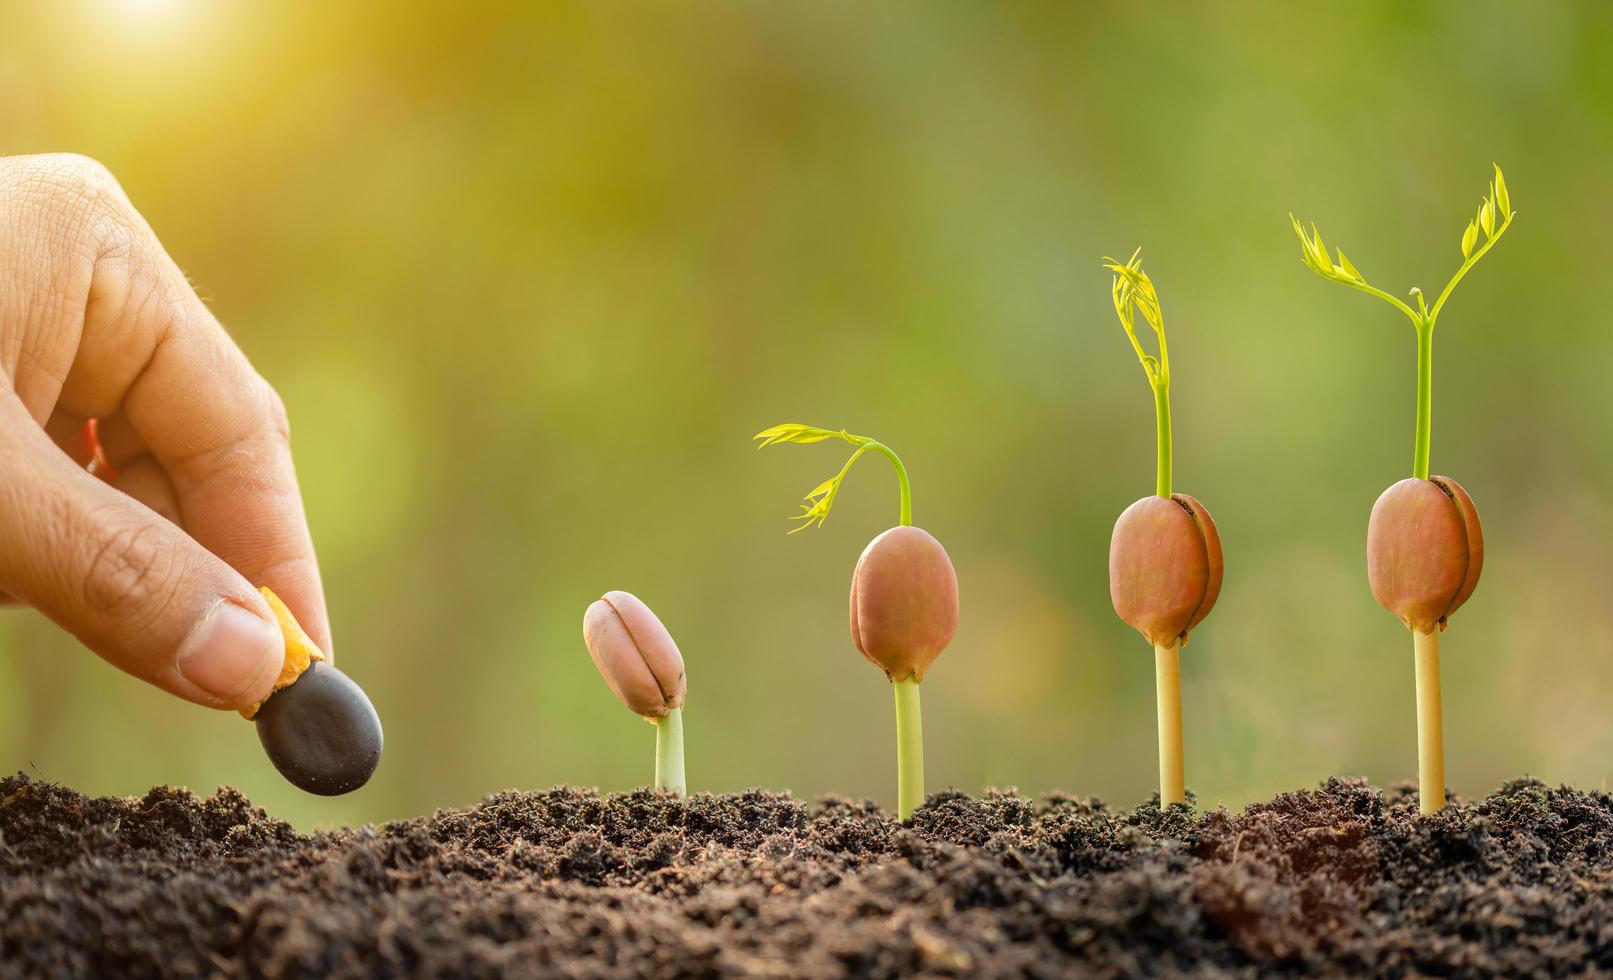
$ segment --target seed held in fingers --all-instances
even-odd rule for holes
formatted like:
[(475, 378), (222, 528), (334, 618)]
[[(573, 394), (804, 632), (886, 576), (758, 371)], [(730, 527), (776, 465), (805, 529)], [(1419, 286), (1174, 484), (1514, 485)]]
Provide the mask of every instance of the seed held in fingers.
[(307, 792), (328, 796), (341, 795), (362, 787), (376, 770), (383, 748), (382, 726), (373, 705), (360, 687), (332, 664), (316, 661), (291, 685), (274, 693), (258, 710), (255, 721), (260, 740), (272, 763), (287, 780)]

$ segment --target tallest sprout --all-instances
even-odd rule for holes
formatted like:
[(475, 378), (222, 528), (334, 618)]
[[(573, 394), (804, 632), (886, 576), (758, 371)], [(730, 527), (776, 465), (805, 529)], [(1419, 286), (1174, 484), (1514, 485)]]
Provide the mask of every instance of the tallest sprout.
[[(1218, 532), (1206, 508), (1190, 495), (1173, 493), (1170, 397), (1170, 366), (1163, 314), (1153, 283), (1141, 267), (1139, 248), (1125, 263), (1109, 258), (1104, 266), (1114, 273), (1112, 291), (1116, 313), (1153, 389), (1156, 413), (1156, 493), (1129, 506), (1117, 521), (1111, 543), (1109, 568), (1112, 604), (1121, 618), (1144, 635), (1155, 651), (1160, 791), (1160, 807), (1186, 802), (1180, 686), (1180, 651), (1189, 634), (1211, 611), (1221, 588), (1223, 560)], [(1137, 335), (1135, 318), (1139, 313), (1157, 337), (1158, 357), (1147, 353)]]
[(1413, 633), (1417, 697), (1420, 809), (1424, 814), (1440, 811), (1445, 803), (1438, 635), (1447, 628), (1449, 617), (1472, 595), (1482, 570), (1484, 553), (1482, 531), (1475, 505), (1464, 489), (1451, 478), (1430, 475), (1433, 333), (1438, 318), (1457, 284), (1506, 232), (1515, 216), (1501, 169), (1495, 166), (1493, 183), (1461, 236), (1462, 263), (1430, 308), (1419, 288), (1410, 291), (1417, 308), (1370, 284), (1340, 250), (1335, 263), (1314, 224), (1309, 229), (1291, 217), (1305, 264), (1322, 277), (1373, 295), (1395, 307), (1411, 321), (1416, 337), (1416, 408), (1412, 476), (1386, 489), (1373, 507), (1368, 530), (1368, 572), (1374, 598), (1403, 622)]

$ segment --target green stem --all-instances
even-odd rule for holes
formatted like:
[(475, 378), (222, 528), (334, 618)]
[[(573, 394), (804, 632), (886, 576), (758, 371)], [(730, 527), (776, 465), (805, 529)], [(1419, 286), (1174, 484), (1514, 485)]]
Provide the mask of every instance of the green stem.
[(909, 478), (905, 467), (893, 450), (876, 440), (869, 440), (862, 448), (877, 450), (888, 458), (892, 464), (898, 477), (900, 493), (900, 525), (905, 526), (912, 526), (912, 513), (911, 492)]
[(1500, 239), (1510, 225), (1515, 213), (1509, 213), (1492, 236), (1488, 236), (1486, 241), (1474, 254), (1467, 258), (1437, 298), (1429, 314), (1430, 324), (1436, 319), (1455, 287), (1467, 273)]
[(1420, 318), (1417, 324), (1417, 401), (1413, 477), (1425, 480), (1429, 478), (1430, 468), (1433, 322), (1432, 318)]
[(664, 716), (656, 720), (655, 788), (673, 791), (680, 799), (687, 796), (685, 772), (682, 708), (673, 708)]
[(1157, 464), (1156, 491), (1158, 496), (1168, 498), (1172, 495), (1172, 441), (1169, 390), (1168, 378), (1153, 385), (1155, 397), (1157, 437)]
[(924, 788), (922, 730), (919, 684), (917, 680), (910, 678), (893, 682), (897, 733), (898, 813), (901, 820), (907, 820), (924, 801)]

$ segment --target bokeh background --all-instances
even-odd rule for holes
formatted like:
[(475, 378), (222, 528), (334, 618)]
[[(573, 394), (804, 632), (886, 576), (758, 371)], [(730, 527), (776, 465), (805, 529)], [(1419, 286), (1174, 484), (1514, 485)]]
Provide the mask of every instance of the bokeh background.
[(896, 482), (877, 458), (858, 465), (824, 529), (785, 537), (799, 497), (843, 463), (843, 445), (752, 449), (751, 433), (782, 420), (851, 428), (892, 443), (913, 473), (916, 519), (948, 545), (962, 582), (962, 627), (924, 686), (930, 787), (1081, 791), (1129, 806), (1155, 788), (1152, 656), (1109, 609), (1105, 554), (1114, 517), (1152, 487), (1151, 396), (1113, 314), (1100, 257), (1141, 245), (1167, 311), (1175, 376), (1176, 485), (1213, 509), (1228, 551), (1224, 594), (1183, 658), (1189, 783), (1203, 804), (1236, 806), (1343, 772), (1385, 784), (1415, 775), (1412, 668), (1408, 635), (1368, 594), (1362, 547), (1371, 502), (1411, 466), (1414, 334), (1398, 313), (1305, 270), (1286, 214), (1313, 219), (1378, 286), (1436, 291), (1459, 263), (1459, 235), (1500, 161), (1520, 217), (1445, 310), (1436, 344), (1434, 470), (1460, 478), (1482, 507), (1489, 550), (1483, 583), (1443, 643), (1450, 785), (1471, 796), (1524, 773), (1592, 788), (1613, 776), (1613, 330), (1613, 237), (1613, 7), (1592, 3), (935, 3), (221, 4), (192, 0), (0, 1), (0, 153), (76, 150), (106, 162), (243, 347), (285, 396), (343, 665), (367, 687), (386, 720), (387, 757), (371, 786), (342, 800), (307, 798), (279, 780), (242, 721), (175, 702), (114, 671), (29, 611), (0, 614), (0, 763), (99, 794), (232, 784), (301, 827), (409, 816), (507, 787), (636, 786), (650, 777), (653, 731), (613, 701), (579, 640), (582, 609), (606, 588), (638, 592), (675, 632), (689, 664), (688, 769), (695, 789), (765, 787), (893, 800), (889, 685), (849, 645), (844, 593), (861, 546), (896, 519)]

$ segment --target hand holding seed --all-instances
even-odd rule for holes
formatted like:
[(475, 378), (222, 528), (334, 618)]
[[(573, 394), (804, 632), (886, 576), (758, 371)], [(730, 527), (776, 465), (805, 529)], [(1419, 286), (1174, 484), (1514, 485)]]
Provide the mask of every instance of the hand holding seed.
[(80, 156), (0, 157), (0, 313), (0, 591), (40, 610), (110, 663), (179, 697), (214, 708), (239, 709), (262, 700), (280, 673), (286, 648), (274, 614), (253, 583), (269, 586), (281, 595), (326, 655), (332, 650), (320, 578), (292, 463), (284, 406), (213, 316), (106, 169)]

